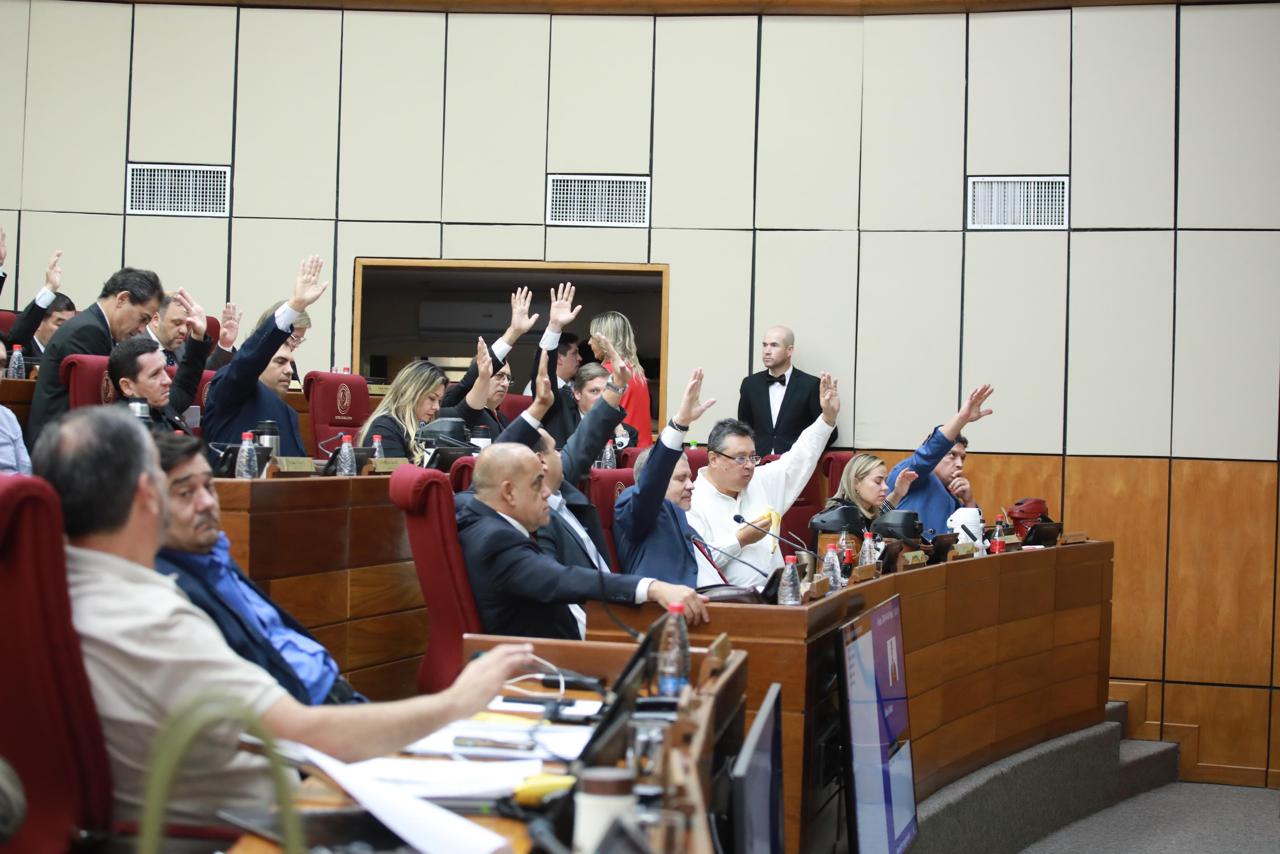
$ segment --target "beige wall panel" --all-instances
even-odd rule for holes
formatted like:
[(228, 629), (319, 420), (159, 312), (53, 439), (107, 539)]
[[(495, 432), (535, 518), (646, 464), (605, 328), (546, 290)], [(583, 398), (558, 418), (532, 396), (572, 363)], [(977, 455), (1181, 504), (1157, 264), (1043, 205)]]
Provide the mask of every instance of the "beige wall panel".
[(27, 56), (30, 3), (26, 0), (4, 0), (0, 5), (0, 33), (14, 34), (5, 39), (4, 48), (0, 53), (0, 115), (5, 117), (7, 143), (0, 147), (0, 207), (16, 209), (21, 206), (22, 163), (27, 75)]
[(237, 11), (230, 7), (165, 6), (141, 4), (135, 8), (131, 102), (129, 108), (129, 156), (132, 161), (169, 163), (226, 164), (231, 163)]
[[(792, 363), (809, 374), (831, 373), (840, 383), (842, 407), (837, 420), (839, 446), (851, 445), (853, 433), (853, 393), (856, 353), (855, 322), (858, 294), (858, 236), (856, 232), (796, 232), (774, 231), (758, 233), (756, 244), (755, 326), (750, 371), (762, 370), (760, 343), (769, 327), (782, 324), (793, 329), (797, 341)], [(796, 298), (801, 294), (811, 294), (810, 300)], [(730, 395), (736, 401), (736, 386)]]
[(213, 317), (219, 317), (226, 302), (228, 245), (229, 234), (226, 220), (218, 218), (195, 218), (127, 216), (125, 226), (125, 265), (155, 270), (168, 292), (183, 288)]
[(444, 60), (445, 16), (415, 13), (345, 12), (343, 28), (341, 136), (339, 190), (340, 216), (352, 219), (429, 221), (439, 219), (444, 98)]
[[(231, 299), (243, 312), (241, 340), (250, 334), (260, 314), (273, 303), (290, 297), (300, 261), (312, 254), (320, 255), (324, 263), (320, 281), (334, 282), (333, 252), (335, 223), (331, 221), (247, 219), (237, 219), (233, 222), (231, 264)], [(331, 366), (330, 343), (333, 313), (330, 291), (308, 310), (313, 325), (294, 357), (302, 376), (312, 370), (328, 370)]]
[(548, 172), (649, 174), (653, 55), (653, 17), (557, 16), (552, 19), (547, 162)]
[[(971, 233), (966, 236), (962, 353), (962, 391), (965, 395), (983, 382), (994, 384), (996, 391), (987, 404), (996, 411), (993, 416), (966, 429), (966, 436), (972, 440), (971, 451), (1012, 453), (1061, 453), (1063, 438), (1063, 402), (1067, 267), (1067, 236), (1064, 232), (994, 233)], [(1035, 362), (1035, 381), (1027, 381), (1019, 368), (1029, 356)]]
[(1071, 243), (1067, 410), (1067, 452), (1071, 454), (1164, 456), (1169, 454), (1173, 334), (1173, 232), (1086, 232), (1072, 234)]
[(1252, 5), (1188, 6), (1182, 12), (1180, 35), (1180, 75), (1178, 226), (1189, 228), (1280, 228), (1280, 129), (1280, 111), (1275, 108), (1280, 81), (1280, 3)]
[(341, 15), (340, 11), (245, 9), (241, 11), (236, 113), (234, 215), (240, 217), (333, 218), (335, 209)]
[(7, 256), (2, 266), (7, 276), (4, 292), (0, 297), (0, 309), (12, 310), (16, 308), (20, 310), (25, 302), (18, 302), (18, 278), (17, 274), (19, 255), (19, 213), (15, 210), (0, 210), (0, 229), (6, 236)]
[[(858, 349), (854, 446), (859, 448), (914, 449), (934, 425), (939, 424), (956, 411), (960, 356), (962, 237), (961, 233), (862, 233), (857, 340)], [(917, 311), (916, 306), (930, 318), (923, 326), (916, 326)]]
[(692, 427), (688, 438), (702, 443), (717, 419), (737, 416), (737, 389), (748, 368), (748, 349), (752, 243), (751, 232), (680, 230), (654, 230), (652, 245), (652, 262), (670, 264), (669, 292), (666, 413), (675, 413), (692, 369), (704, 368), (703, 397), (716, 397), (717, 403)]
[[(44, 273), (52, 253), (59, 248), (62, 252), (63, 285), (61, 289), (82, 309), (98, 297), (103, 283), (121, 267), (123, 240), (123, 216), (34, 212), (25, 210), (22, 215), (21, 234), (17, 249), (22, 260), (19, 283), (19, 299), (22, 305), (33, 298), (44, 282)], [(14, 242), (11, 238), (10, 253), (15, 250)]]
[(442, 258), (458, 259), (542, 260), (544, 256), (544, 226), (497, 226), (444, 224), (442, 231)]
[(1174, 361), (1173, 456), (1275, 460), (1277, 437), (1277, 389), (1280, 366), (1280, 341), (1275, 332), (1276, 317), (1280, 317), (1280, 292), (1274, 279), (1280, 266), (1280, 232), (1182, 232), (1178, 235), (1176, 324)]
[[(27, 209), (121, 214), (123, 206), (130, 41), (132, 6), (112, 3), (51, 2), (40, 0), (31, 4), (25, 130), (23, 145), (23, 208)], [(18, 141), (8, 134), (10, 145)]]
[(635, 263), (647, 263), (649, 247), (649, 233), (647, 229), (631, 228), (603, 228), (551, 227), (546, 230), (546, 261), (589, 261)]
[(1169, 227), (1173, 226), (1175, 36), (1176, 20), (1173, 6), (1129, 6), (1105, 8), (1077, 8), (1072, 11), (1071, 225), (1083, 228), (1120, 227)]
[(1066, 174), (1069, 170), (1069, 135), (1071, 40), (1069, 9), (1033, 12), (1003, 12), (970, 15), (969, 36), (968, 173), (979, 175), (1034, 174)]
[(443, 218), (453, 223), (544, 223), (548, 65), (549, 17), (544, 15), (482, 15), (450, 14), (448, 23), (443, 196)]
[(658, 18), (656, 36), (652, 222), (654, 226), (693, 228), (751, 228), (752, 222), (757, 36), (756, 17)]
[(863, 22), (861, 18), (765, 17), (763, 22), (756, 199), (756, 225), (765, 228), (856, 229), (858, 222), (859, 143), (861, 127), (862, 55)]
[(353, 287), (354, 265), (356, 257), (440, 258), (440, 225), (436, 223), (404, 223), (338, 222), (338, 254), (333, 280), (336, 291), (336, 308), (334, 320), (335, 357), (334, 365), (351, 365), (353, 335)]
[(966, 31), (964, 15), (872, 16), (864, 19), (864, 69), (861, 165), (861, 228), (869, 230), (961, 229), (963, 208)]

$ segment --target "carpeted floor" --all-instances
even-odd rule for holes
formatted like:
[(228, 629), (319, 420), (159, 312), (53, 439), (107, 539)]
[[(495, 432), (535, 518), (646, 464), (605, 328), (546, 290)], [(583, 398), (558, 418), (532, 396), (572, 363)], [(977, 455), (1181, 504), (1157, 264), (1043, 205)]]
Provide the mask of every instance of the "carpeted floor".
[(1067, 826), (1025, 849), (1023, 854), (1061, 854), (1083, 852), (1099, 854), (1199, 854), (1203, 852), (1231, 852), (1235, 854), (1277, 854), (1280, 850), (1280, 790), (1188, 783), (1173, 783), (1127, 800)]

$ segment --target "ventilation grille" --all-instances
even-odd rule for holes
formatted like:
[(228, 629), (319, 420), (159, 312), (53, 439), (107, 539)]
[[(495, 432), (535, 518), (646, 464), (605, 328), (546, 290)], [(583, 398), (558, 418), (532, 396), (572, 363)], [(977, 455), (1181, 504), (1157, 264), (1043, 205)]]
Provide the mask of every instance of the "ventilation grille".
[(224, 217), (229, 215), (230, 166), (209, 166), (129, 163), (128, 168), (128, 214), (137, 214)]
[(649, 199), (650, 177), (644, 176), (571, 175), (548, 175), (546, 224), (616, 227), (647, 227), (649, 223)]
[(1069, 197), (1069, 179), (1064, 176), (1036, 176), (1032, 177), (969, 177), (968, 182), (968, 229), (1033, 230), (1064, 230), (1068, 227)]

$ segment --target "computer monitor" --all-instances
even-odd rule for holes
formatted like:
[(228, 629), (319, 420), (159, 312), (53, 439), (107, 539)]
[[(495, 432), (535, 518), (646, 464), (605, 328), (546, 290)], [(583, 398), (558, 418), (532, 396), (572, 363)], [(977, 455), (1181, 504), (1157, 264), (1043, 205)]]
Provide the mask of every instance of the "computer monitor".
[(854, 618), (838, 630), (841, 720), (844, 731), (845, 759), (843, 763), (849, 852), (859, 854), (901, 854), (909, 849), (918, 833), (915, 801), (899, 596), (894, 596)]
[(611, 687), (606, 706), (595, 730), (581, 753), (579, 762), (584, 767), (614, 764), (625, 756), (627, 744), (626, 731), (627, 722), (635, 710), (640, 691), (652, 679), (658, 643), (668, 615), (662, 613), (650, 626), (639, 642), (636, 650)]
[(735, 854), (782, 854), (784, 847), (784, 831), (782, 807), (783, 782), (780, 683), (773, 683), (769, 688), (730, 771), (732, 813)]

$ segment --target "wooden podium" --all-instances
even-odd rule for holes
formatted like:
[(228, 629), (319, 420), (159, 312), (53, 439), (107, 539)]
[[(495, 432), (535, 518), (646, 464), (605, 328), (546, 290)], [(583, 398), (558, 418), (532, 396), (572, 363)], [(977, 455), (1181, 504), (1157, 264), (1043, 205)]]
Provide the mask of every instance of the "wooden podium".
[[(839, 749), (835, 629), (861, 610), (900, 594), (917, 801), (982, 766), (1047, 739), (1102, 721), (1109, 673), (1113, 545), (1108, 541), (968, 559), (887, 576), (859, 584), (809, 606), (709, 605), (712, 623), (690, 629), (691, 642), (702, 645), (723, 631), (749, 656), (747, 707), (751, 718), (771, 681), (783, 684), (784, 798), (788, 852), (829, 852), (843, 820), (839, 798), (843, 757)], [(625, 640), (597, 603), (587, 605), (589, 640)], [(643, 630), (659, 613), (656, 605), (612, 609), (621, 620)]]

